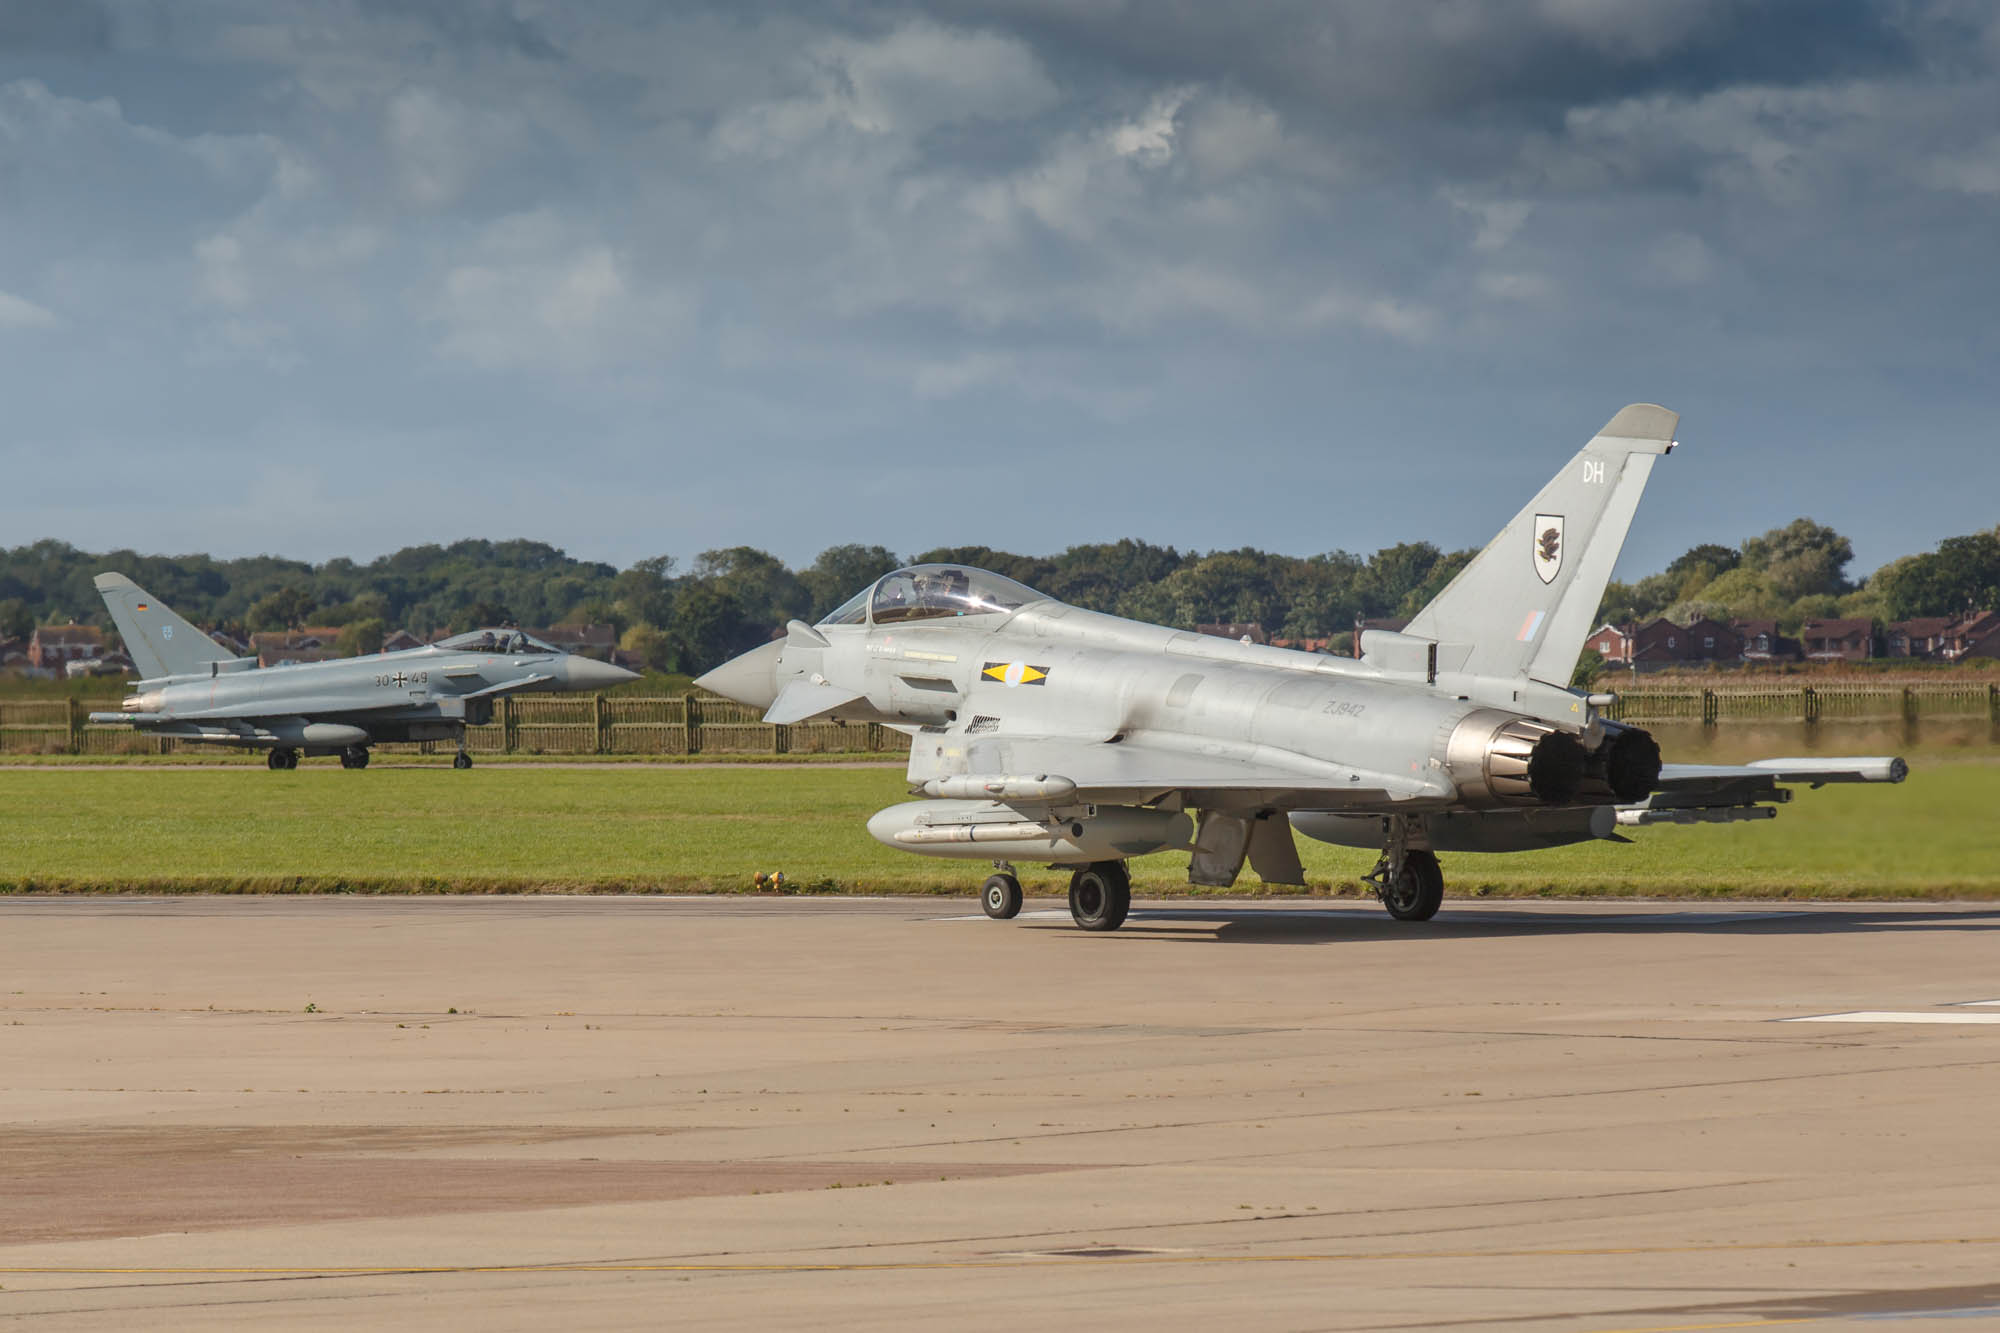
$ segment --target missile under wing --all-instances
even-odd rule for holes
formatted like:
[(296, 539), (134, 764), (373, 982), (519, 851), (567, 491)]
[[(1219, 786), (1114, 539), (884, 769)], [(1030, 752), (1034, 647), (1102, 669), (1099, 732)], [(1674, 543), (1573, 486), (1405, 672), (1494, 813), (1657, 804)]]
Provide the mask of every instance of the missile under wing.
[(259, 669), (255, 659), (236, 657), (121, 573), (106, 572), (94, 581), (142, 678), (119, 712), (91, 714), (92, 722), (119, 723), (179, 740), (266, 750), (270, 769), (296, 768), (300, 756), (339, 755), (344, 767), (366, 768), (372, 744), (395, 741), (455, 741), (454, 768), (471, 767), (464, 727), (490, 721), (493, 699), (512, 692), (603, 689), (638, 677), (633, 671), (559, 650), (514, 628), (485, 629), (399, 652)]
[(1674, 448), (1678, 414), (1650, 403), (1621, 409), (1402, 632), (1363, 634), (1359, 661), (1217, 639), (1071, 607), (994, 573), (946, 564), (893, 571), (814, 627), (793, 621), (783, 638), (716, 668), (697, 683), (791, 723), (820, 715), (883, 723), (912, 736), (907, 778), (914, 801), (877, 812), (868, 829), (884, 843), (919, 854), (994, 861), (984, 896), (987, 913), (1007, 918), (1021, 907), (1014, 861), (1071, 866), (1070, 910), (1085, 929), (1115, 930), (1130, 907), (1126, 858), (1166, 850), (1188, 851), (1190, 882), (1227, 887), (1247, 863), (1268, 883), (1304, 882), (1292, 833), (1382, 850), (1371, 880), (1396, 918), (1428, 920), (1443, 899), (1439, 850), (1524, 851), (1619, 835), (1619, 828), (1655, 822), (1719, 822), (1769, 817), (1797, 783), (1901, 781), (1901, 759), (1773, 760), (1741, 767), (1665, 765), (1651, 735), (1599, 716), (1607, 700), (1566, 686), (1653, 466)]

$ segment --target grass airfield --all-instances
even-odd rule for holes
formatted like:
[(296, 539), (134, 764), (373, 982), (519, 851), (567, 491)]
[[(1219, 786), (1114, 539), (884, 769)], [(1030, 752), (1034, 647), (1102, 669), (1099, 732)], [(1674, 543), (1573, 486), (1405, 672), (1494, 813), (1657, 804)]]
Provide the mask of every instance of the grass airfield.
[[(793, 893), (968, 894), (977, 888), (985, 863), (917, 858), (874, 843), (862, 825), (874, 810), (906, 798), (900, 767), (495, 767), (456, 772), (427, 760), (354, 772), (321, 761), (287, 774), (257, 768), (73, 767), (54, 770), (0, 769), (0, 892), (293, 892), (298, 893), (751, 892), (754, 872), (783, 870)], [(1447, 855), (1448, 891), (1455, 896), (1633, 896), (1813, 898), (1999, 898), (2000, 766), (1980, 756), (1923, 759), (1902, 786), (1803, 788), (1775, 820), (1755, 824), (1635, 829), (1631, 845), (1600, 844), (1513, 856)], [(1313, 894), (1355, 895), (1374, 854), (1298, 840)], [(1135, 887), (1146, 894), (1189, 894), (1184, 855), (1166, 854), (1133, 862)], [(1059, 894), (1066, 877), (1043, 867), (1023, 867), (1029, 893)], [(1234, 894), (1257, 889), (1248, 872)]]

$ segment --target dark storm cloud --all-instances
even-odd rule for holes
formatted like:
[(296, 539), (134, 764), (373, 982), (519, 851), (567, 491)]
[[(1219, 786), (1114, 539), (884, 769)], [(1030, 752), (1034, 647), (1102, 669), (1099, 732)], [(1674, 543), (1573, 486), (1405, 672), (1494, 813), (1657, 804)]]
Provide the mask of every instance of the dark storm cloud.
[(45, 0), (0, 0), (0, 52), (79, 52), (102, 50), (111, 42), (111, 21), (103, 8), (91, 0), (55, 3)]
[[(1921, 545), (1901, 509), (1967, 530), (2000, 472), (1981, 432), (2000, 278), (1988, 260), (2000, 196), (2000, 17), (1972, 0), (1438, 0), (1434, 3), (1216, 5), (1187, 0), (508, 4), (216, 0), (196, 6), (0, 4), (0, 393), (14, 414), (5, 528), (74, 536), (116, 525), (139, 545), (366, 554), (424, 536), (524, 530), (611, 560), (750, 541), (800, 559), (837, 540), (1048, 548), (1129, 534), (1194, 546), (1363, 547), (1419, 536), (1453, 545), (1482, 540), (1546, 462), (1631, 398), (1660, 398), (1687, 411), (1694, 447), (1658, 480), (1663, 526), (1634, 535), (1640, 561), (1810, 513), (1855, 534), (1864, 565)], [(82, 453), (153, 486), (77, 491), (62, 460)], [(939, 499), (941, 479), (971, 476), (977, 500)]]
[(1671, 3), (1621, 3), (1617, 0), (1476, 0), (1439, 4), (1332, 5), (1311, 0), (1217, 6), (1200, 0), (940, 1), (919, 7), (940, 16), (1017, 32), (1054, 60), (1115, 69), (1138, 80), (1224, 80), (1293, 110), (1331, 115), (1480, 113), (1535, 118), (1555, 108), (1660, 92), (1694, 94), (1741, 82), (1794, 83), (1881, 73), (1909, 66), (1915, 52), (1898, 8), (1861, 0), (1675, 0)]

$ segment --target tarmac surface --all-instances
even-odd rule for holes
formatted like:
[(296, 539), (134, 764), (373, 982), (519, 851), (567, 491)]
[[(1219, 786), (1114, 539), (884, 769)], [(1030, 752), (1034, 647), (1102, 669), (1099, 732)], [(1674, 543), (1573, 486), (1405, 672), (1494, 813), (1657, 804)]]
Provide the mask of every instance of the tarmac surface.
[(1401, 926), (1369, 904), (1291, 902), (1142, 904), (1118, 934), (1083, 934), (1052, 901), (990, 923), (967, 900), (540, 897), (79, 898), (0, 898), (0, 1318), (41, 1328), (1052, 1327), (1585, 1330), (2000, 1327), (2000, 911), (1990, 906), (1449, 902), (1433, 924)]

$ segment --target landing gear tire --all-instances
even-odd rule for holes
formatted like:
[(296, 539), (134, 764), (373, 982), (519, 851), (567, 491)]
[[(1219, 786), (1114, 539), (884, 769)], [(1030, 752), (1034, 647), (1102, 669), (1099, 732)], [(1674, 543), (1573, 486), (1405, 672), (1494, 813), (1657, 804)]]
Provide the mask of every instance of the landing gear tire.
[(368, 765), (370, 757), (370, 751), (364, 746), (350, 746), (343, 750), (341, 757), (342, 768), (357, 769), (365, 769)]
[(982, 905), (985, 915), (995, 920), (1007, 920), (1016, 917), (1022, 908), (1024, 896), (1020, 883), (1014, 875), (1006, 873), (997, 873), (986, 879), (982, 893)]
[(298, 764), (298, 756), (296, 751), (284, 748), (275, 748), (267, 755), (267, 767), (274, 771), (295, 769)]
[(1100, 861), (1080, 868), (1072, 874), (1069, 889), (1069, 904), (1073, 920), (1080, 928), (1090, 931), (1113, 931), (1124, 924), (1130, 909), (1130, 879), (1123, 861)]
[(456, 769), (468, 769), (472, 767), (472, 760), (469, 754), (464, 752), (459, 752), (454, 757), (452, 766)]
[(1443, 876), (1435, 852), (1412, 848), (1405, 855), (1401, 874), (1382, 885), (1380, 894), (1383, 905), (1394, 918), (1404, 921), (1423, 921), (1431, 919), (1440, 908), (1443, 894)]

